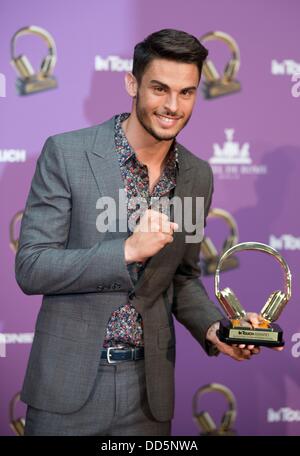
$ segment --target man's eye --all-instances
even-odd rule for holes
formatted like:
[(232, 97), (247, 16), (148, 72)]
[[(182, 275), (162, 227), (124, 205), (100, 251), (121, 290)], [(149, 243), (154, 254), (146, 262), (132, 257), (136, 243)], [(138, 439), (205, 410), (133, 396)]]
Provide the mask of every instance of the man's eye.
[(158, 86), (156, 87), (154, 87), (154, 89), (156, 92), (160, 92), (160, 93), (165, 91), (166, 90), (162, 87)]

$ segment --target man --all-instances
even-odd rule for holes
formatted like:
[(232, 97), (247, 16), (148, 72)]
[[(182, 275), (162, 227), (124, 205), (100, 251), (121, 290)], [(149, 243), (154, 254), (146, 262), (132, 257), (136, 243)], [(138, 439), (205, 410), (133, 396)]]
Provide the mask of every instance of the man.
[[(200, 243), (187, 243), (184, 231), (162, 211), (155, 210), (153, 203), (163, 197), (203, 197), (206, 216), (212, 199), (213, 182), (211, 169), (206, 162), (194, 156), (176, 141), (176, 137), (189, 120), (195, 103), (202, 67), (208, 52), (196, 38), (184, 32), (167, 29), (154, 33), (135, 46), (133, 72), (126, 75), (126, 88), (133, 101), (131, 114), (118, 115), (101, 125), (53, 136), (47, 139), (37, 163), (22, 222), (18, 251), (16, 257), (16, 280), (26, 294), (43, 294), (43, 301), (37, 320), (35, 334), (21, 397), (28, 404), (25, 435), (170, 435), (174, 404), (175, 337), (172, 314), (187, 327), (209, 356), (224, 353), (237, 360), (248, 359), (260, 350), (252, 346), (228, 346), (218, 339), (216, 333), (222, 315), (208, 297), (199, 277), (198, 258)], [(104, 198), (111, 197), (120, 208), (119, 189), (125, 190), (128, 203), (126, 217), (137, 222), (132, 230), (101, 230), (98, 215)], [(129, 202), (137, 198), (146, 200), (148, 209), (138, 215)], [(254, 314), (249, 317), (254, 325), (258, 321)]]

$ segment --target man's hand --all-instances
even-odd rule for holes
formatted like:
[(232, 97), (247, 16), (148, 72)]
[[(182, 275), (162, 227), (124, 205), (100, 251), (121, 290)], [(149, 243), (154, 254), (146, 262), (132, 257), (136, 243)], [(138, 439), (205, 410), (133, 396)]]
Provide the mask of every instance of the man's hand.
[[(262, 317), (261, 316), (257, 314), (252, 312), (248, 312), (247, 314), (247, 318), (245, 320), (250, 322), (252, 324), (253, 328), (258, 327), (260, 322), (264, 321)], [(282, 347), (268, 347), (276, 351), (282, 351), (284, 348), (284, 346), (280, 346)], [(247, 346), (244, 344), (239, 344), (241, 345), (237, 345), (241, 348), (245, 348)], [(253, 346), (249, 346), (247, 347), (251, 347)]]
[(143, 262), (154, 255), (164, 247), (164, 246), (173, 241), (173, 231), (179, 228), (175, 222), (170, 222), (167, 216), (164, 214), (154, 210), (149, 209), (145, 211), (133, 233), (125, 242), (125, 260), (127, 263), (136, 262)]
[[(207, 332), (206, 339), (215, 345), (220, 352), (231, 357), (237, 361), (241, 361), (247, 359), (249, 360), (253, 354), (258, 354), (260, 351), (260, 347), (252, 345), (241, 344), (237, 344), (231, 345), (224, 343), (218, 338), (217, 333), (221, 322), (216, 322), (209, 328)], [(246, 321), (249, 321), (253, 327), (258, 327), (261, 320), (261, 317), (257, 314), (250, 311), (247, 315)], [(283, 350), (284, 347), (272, 347), (274, 350), (279, 351)]]
[(237, 361), (241, 361), (247, 359), (251, 359), (251, 355), (259, 353), (260, 348), (252, 345), (245, 346), (244, 344), (240, 345), (231, 345), (221, 342), (217, 335), (217, 332), (220, 326), (220, 322), (216, 322), (209, 328), (207, 332), (206, 339), (213, 343), (220, 352), (231, 357)]

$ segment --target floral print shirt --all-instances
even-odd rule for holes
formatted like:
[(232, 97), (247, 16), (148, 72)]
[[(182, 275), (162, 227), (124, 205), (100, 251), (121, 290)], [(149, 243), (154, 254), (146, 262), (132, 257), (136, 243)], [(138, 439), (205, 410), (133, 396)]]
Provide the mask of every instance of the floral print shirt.
[[(147, 166), (139, 162), (134, 151), (128, 142), (122, 127), (122, 122), (131, 114), (127, 113), (123, 113), (115, 116), (115, 145), (128, 203), (127, 211), (128, 229), (128, 235), (131, 235), (141, 213), (137, 209), (136, 204), (130, 204), (130, 201), (136, 201), (137, 198), (143, 198), (148, 207), (154, 208), (160, 197), (165, 197), (172, 198), (176, 185), (176, 173), (178, 165), (178, 152), (175, 140), (166, 158), (164, 169), (158, 181), (154, 186), (151, 193), (149, 189), (149, 178)], [(144, 346), (143, 335), (143, 323), (142, 318), (131, 303), (130, 297), (128, 297), (128, 301), (126, 305), (121, 306), (115, 311), (111, 315), (107, 325), (103, 346), (105, 348), (120, 345), (128, 347), (139, 347)], [(148, 262), (142, 263), (137, 262), (128, 264), (128, 269), (132, 280), (134, 284), (137, 282)], [(162, 204), (159, 210), (164, 211)], [(132, 224), (129, 223), (130, 219)]]

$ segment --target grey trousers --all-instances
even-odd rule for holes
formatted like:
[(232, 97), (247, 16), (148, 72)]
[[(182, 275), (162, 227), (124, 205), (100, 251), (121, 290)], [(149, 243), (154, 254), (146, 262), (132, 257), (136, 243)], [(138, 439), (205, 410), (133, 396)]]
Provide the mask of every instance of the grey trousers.
[(80, 410), (70, 414), (51, 413), (28, 406), (26, 417), (25, 435), (31, 436), (46, 435), (58, 436), (63, 435), (75, 436), (79, 435), (94, 436), (171, 436), (171, 421), (160, 422), (156, 421), (151, 413), (147, 399), (145, 372), (145, 364), (144, 360), (118, 362), (110, 365), (105, 359), (99, 361), (97, 377), (94, 387), (87, 401)]

